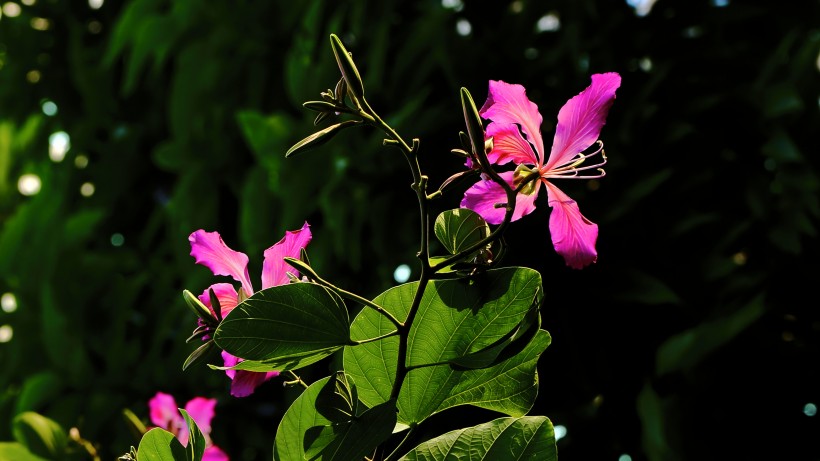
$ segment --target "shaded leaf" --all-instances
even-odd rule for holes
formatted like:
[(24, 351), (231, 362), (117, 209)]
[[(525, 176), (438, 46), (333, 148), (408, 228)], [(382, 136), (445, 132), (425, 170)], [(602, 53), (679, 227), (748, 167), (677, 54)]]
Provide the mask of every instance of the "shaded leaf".
[(31, 453), (48, 459), (62, 459), (65, 454), (68, 438), (61, 426), (52, 420), (35, 412), (27, 411), (16, 416), (13, 421), (12, 431), (16, 440), (27, 448)]
[(196, 423), (187, 411), (183, 409), (179, 409), (179, 410), (186, 422), (189, 433), (189, 440), (186, 448), (186, 454), (188, 458), (188, 461), (201, 461), (206, 447), (206, 442), (205, 437)]
[(349, 323), (347, 311), (341, 299), (325, 288), (311, 283), (293, 283), (286, 285), (272, 287), (255, 293), (230, 312), (215, 331), (214, 340), (219, 347), (236, 356), (247, 360), (270, 361), (297, 355), (304, 357), (314, 354), (326, 356), (329, 349), (349, 344)]

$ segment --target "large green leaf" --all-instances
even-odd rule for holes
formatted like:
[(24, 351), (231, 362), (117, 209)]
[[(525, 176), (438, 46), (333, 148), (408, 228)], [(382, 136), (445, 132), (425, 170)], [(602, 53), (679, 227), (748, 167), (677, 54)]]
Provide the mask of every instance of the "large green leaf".
[(437, 238), (451, 254), (456, 254), (477, 243), (490, 234), (490, 228), (484, 219), (472, 210), (462, 208), (443, 211), (436, 219), (434, 226), (434, 232)]
[(270, 361), (297, 355), (303, 358), (312, 354), (327, 356), (328, 349), (349, 344), (349, 320), (346, 308), (340, 298), (325, 288), (311, 283), (293, 283), (266, 289), (256, 293), (232, 310), (221, 323), (215, 332), (214, 339), (219, 347), (238, 357), (256, 361)]
[(176, 438), (169, 432), (160, 428), (154, 428), (147, 432), (142, 438), (139, 445), (137, 455), (139, 461), (188, 461), (186, 450)]
[[(400, 422), (409, 424), (421, 421), (432, 414), (453, 406), (471, 404), (516, 416), (524, 415), (531, 407), (537, 394), (537, 360), (550, 342), (550, 335), (541, 329), (523, 336), (529, 329), (532, 298), (520, 295), (528, 290), (533, 297), (540, 291), (540, 279), (535, 272), (524, 268), (507, 268), (488, 271), (483, 284), (465, 285), (459, 281), (435, 281), (426, 292), (416, 321), (440, 335), (444, 340), (414, 333), (416, 324), (411, 328), (408, 363), (439, 363), (439, 365), (410, 368), (402, 387), (398, 402)], [(393, 336), (381, 340), (345, 348), (344, 369), (356, 380), (361, 401), (370, 407), (389, 400), (397, 367), (399, 337)], [(366, 308), (356, 317), (350, 329), (353, 339), (372, 338), (393, 331), (394, 326), (382, 316)], [(412, 283), (392, 288), (374, 300), (401, 321), (406, 319), (416, 285)], [(489, 368), (466, 369), (457, 363), (472, 356), (466, 352), (492, 351), (500, 360)], [(477, 297), (476, 309), (450, 307), (443, 299), (451, 300), (457, 291), (461, 300)], [(523, 327), (522, 338), (532, 340), (519, 345), (507, 333)], [(480, 317), (486, 328), (467, 328)], [(506, 354), (498, 345), (510, 339), (507, 349), (517, 353)], [(510, 325), (509, 318), (498, 320), (506, 315), (518, 320), (518, 324)], [(495, 312), (496, 316), (482, 316), (482, 311)], [(455, 348), (447, 339), (463, 345)], [(463, 354), (447, 353), (448, 349)], [(508, 293), (497, 294), (508, 289)]]
[(28, 449), (32, 454), (51, 459), (60, 459), (65, 456), (65, 452), (68, 441), (68, 437), (62, 427), (54, 421), (35, 412), (28, 411), (19, 414), (14, 418), (12, 427), (14, 438)]
[(553, 427), (549, 419), (543, 416), (529, 416), (518, 418), (502, 418), (472, 427), (450, 432), (421, 444), (402, 457), (399, 461), (457, 461), (465, 459), (472, 461), (514, 460), (519, 461), (557, 461), (557, 452)]
[(355, 384), (341, 373), (314, 383), (299, 396), (285, 413), (277, 431), (274, 446), (274, 459), (283, 461), (300, 460), (330, 460), (345, 461), (361, 459), (391, 435), (396, 422), (396, 411), (395, 402), (389, 401), (366, 410), (356, 416), (344, 417), (345, 414), (360, 406), (357, 402), (350, 400), (356, 396)]

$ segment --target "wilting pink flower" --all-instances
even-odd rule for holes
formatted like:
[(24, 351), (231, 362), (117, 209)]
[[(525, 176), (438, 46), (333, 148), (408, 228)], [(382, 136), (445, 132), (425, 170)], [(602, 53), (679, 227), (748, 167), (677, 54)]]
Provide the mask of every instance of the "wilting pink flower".
[[(155, 396), (149, 401), (150, 419), (153, 424), (170, 432), (178, 439), (183, 446), (187, 446), (189, 439), (189, 430), (185, 421), (180, 412), (173, 396), (158, 391)], [(217, 403), (215, 399), (209, 399), (201, 397), (196, 397), (187, 402), (184, 408), (196, 423), (206, 440), (206, 446), (203, 457), (203, 461), (229, 461), (228, 456), (219, 448), (213, 444), (210, 437), (211, 427), (211, 421), (214, 415), (214, 409)]]
[[(601, 168), (606, 162), (602, 143), (597, 140), (622, 78), (616, 73), (593, 74), (591, 85), (567, 102), (558, 113), (558, 122), (550, 154), (546, 156), (540, 129), (542, 118), (536, 105), (528, 99), (523, 86), (497, 81), (490, 81), (488, 98), (479, 114), (492, 122), (486, 128), (486, 136), (493, 139), (493, 147), (488, 157), (491, 163), (500, 165), (512, 162), (517, 166), (515, 171), (501, 172), (500, 176), (514, 188), (524, 184), (516, 197), (516, 205), (512, 220), (517, 220), (535, 210), (535, 201), (543, 183), (548, 195), (548, 204), (552, 209), (549, 226), (554, 247), (570, 267), (579, 269), (597, 260), (596, 242), (599, 227), (582, 215), (575, 201), (552, 183), (555, 178), (597, 178), (605, 175)], [(474, 210), (492, 224), (500, 224), (504, 219), (505, 207), (495, 207), (508, 201), (503, 187), (485, 177), (467, 190), (460, 206)], [(583, 165), (587, 159), (600, 153), (603, 160), (593, 165)], [(590, 154), (582, 153), (597, 142), (599, 148)]]
[[(210, 300), (209, 291), (213, 290), (219, 302), (222, 319), (243, 300), (253, 295), (255, 291), (251, 282), (247, 266), (250, 259), (243, 253), (234, 251), (225, 244), (218, 232), (207, 232), (203, 230), (198, 230), (190, 234), (191, 254), (199, 264), (206, 266), (216, 275), (229, 276), (241, 284), (239, 292), (231, 283), (215, 283), (198, 296), (200, 300), (216, 315)], [(306, 221), (301, 229), (294, 231), (286, 231), (285, 236), (276, 244), (264, 251), (264, 257), (261, 282), (264, 289), (289, 283), (288, 271), (298, 276), (298, 272), (284, 261), (285, 257), (300, 258), (302, 249), (310, 242), (312, 235)], [(236, 397), (244, 397), (252, 394), (257, 386), (269, 379), (278, 376), (279, 372), (254, 372), (242, 370), (226, 370), (226, 374), (232, 379), (230, 394)], [(223, 351), (222, 355), (225, 367), (235, 366), (241, 359)]]

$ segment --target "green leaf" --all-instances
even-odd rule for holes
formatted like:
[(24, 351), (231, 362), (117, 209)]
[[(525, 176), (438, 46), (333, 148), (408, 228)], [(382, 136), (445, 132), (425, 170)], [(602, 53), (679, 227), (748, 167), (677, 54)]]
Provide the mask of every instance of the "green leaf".
[(188, 461), (189, 459), (185, 449), (172, 433), (160, 428), (154, 428), (147, 432), (142, 438), (139, 445), (137, 455), (139, 461)]
[(444, 211), (436, 218), (434, 226), (434, 233), (438, 239), (451, 254), (456, 254), (479, 242), (490, 234), (490, 228), (484, 219), (472, 210), (462, 208)]
[[(528, 268), (504, 268), (486, 272), (473, 283), (466, 280), (453, 280), (435, 281), (429, 284), (409, 332), (407, 367), (412, 367), (453, 361), (491, 346), (518, 327), (530, 310), (538, 305), (542, 291), (540, 273)], [(411, 292), (415, 292), (417, 282), (396, 287)]]
[(258, 292), (241, 303), (228, 314), (215, 331), (214, 340), (219, 347), (236, 356), (247, 360), (268, 361), (291, 358), (296, 355), (304, 358), (314, 354), (326, 356), (329, 349), (349, 344), (349, 318), (344, 304), (338, 296), (321, 286), (310, 283), (293, 283), (286, 285), (272, 287)]
[(27, 447), (30, 452), (41, 457), (52, 459), (62, 459), (65, 454), (68, 438), (61, 426), (52, 420), (35, 412), (28, 411), (20, 414), (14, 418), (12, 430), (15, 440)]
[(553, 426), (549, 419), (543, 416), (529, 416), (518, 418), (502, 418), (469, 428), (453, 431), (432, 439), (421, 444), (402, 457), (399, 461), (457, 461), (468, 458), (472, 461), (514, 460), (521, 461), (557, 461), (557, 451)]
[[(361, 459), (391, 435), (396, 421), (396, 411), (395, 402), (390, 401), (366, 410), (355, 418), (335, 423), (316, 408), (326, 408), (327, 396), (336, 394), (342, 382), (337, 376), (324, 378), (314, 383), (300, 395), (288, 409), (283, 417), (276, 434), (274, 446), (274, 459), (284, 461), (312, 459), (347, 461)], [(351, 396), (355, 395), (355, 385), (344, 377), (344, 381), (350, 388)]]
[(186, 422), (189, 432), (189, 441), (186, 447), (186, 453), (189, 461), (201, 461), (206, 447), (206, 442), (205, 437), (196, 423), (187, 411), (183, 409), (179, 409), (179, 410)]
[[(487, 271), (479, 283), (472, 286), (461, 280), (433, 281), (424, 294), (420, 308), (410, 332), (407, 363), (418, 367), (409, 371), (399, 395), (399, 421), (408, 424), (421, 421), (432, 414), (455, 405), (471, 404), (516, 416), (524, 415), (531, 407), (537, 394), (537, 359), (551, 342), (547, 331), (537, 330), (531, 341), (527, 341), (537, 320), (531, 310), (540, 293), (540, 275), (534, 270), (523, 268), (505, 268)], [(369, 407), (389, 400), (397, 367), (399, 338), (394, 336), (344, 349), (344, 369), (356, 381), (360, 400)], [(401, 321), (405, 321), (417, 286), (416, 282), (392, 288), (373, 300)], [(355, 339), (373, 338), (393, 331), (394, 327), (385, 317), (370, 309), (364, 309), (351, 324), (351, 336)], [(494, 366), (471, 371), (452, 366), (449, 362), (471, 365), (471, 358)], [(420, 366), (431, 363), (441, 363), (435, 366)], [(489, 356), (474, 355), (487, 351)]]
[(290, 157), (310, 149), (324, 144), (337, 134), (343, 129), (361, 123), (355, 120), (348, 120), (330, 126), (324, 129), (314, 133), (303, 139), (294, 145), (286, 152), (285, 157)]
[(9, 442), (0, 442), (0, 460), (19, 461), (47, 461), (46, 459), (33, 454), (23, 445), (19, 443)]

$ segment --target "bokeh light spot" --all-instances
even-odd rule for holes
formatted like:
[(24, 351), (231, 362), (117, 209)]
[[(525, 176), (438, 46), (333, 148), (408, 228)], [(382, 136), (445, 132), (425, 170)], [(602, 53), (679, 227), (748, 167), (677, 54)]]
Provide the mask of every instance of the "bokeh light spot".
[(565, 426), (561, 425), (555, 425), (554, 428), (554, 433), (556, 442), (567, 435), (567, 429)]
[(462, 36), (469, 36), (472, 30), (472, 26), (468, 20), (464, 19), (457, 20), (456, 27), (457, 33)]
[(3, 5), (2, 10), (3, 15), (11, 18), (19, 16), (21, 12), (21, 7), (16, 3), (12, 2), (8, 2)]
[(56, 115), (58, 111), (58, 107), (54, 102), (49, 100), (46, 100), (42, 103), (41, 108), (43, 113), (48, 116), (52, 116)]
[(121, 247), (124, 243), (124, 236), (120, 233), (115, 233), (111, 236), (110, 241), (113, 247)]
[(626, 3), (633, 8), (637, 16), (642, 17), (648, 15), (657, 0), (626, 0)]
[(104, 3), (104, 0), (88, 0), (89, 7), (93, 9), (98, 9), (102, 7)]
[(41, 189), (42, 184), (40, 179), (37, 175), (28, 173), (21, 176), (18, 181), (18, 190), (22, 195), (27, 196), (32, 196), (37, 194)]
[(729, 5), (729, 0), (712, 0), (711, 2), (712, 6), (717, 7), (725, 7)]
[(402, 264), (397, 267), (394, 271), (393, 277), (395, 281), (399, 283), (404, 283), (408, 281), (411, 275), (411, 269), (407, 264)]
[(464, 4), (462, 0), (442, 0), (441, 3), (442, 7), (446, 9), (451, 9), (458, 12), (462, 10), (464, 6)]
[(60, 131), (51, 134), (49, 137), (49, 158), (55, 162), (61, 162), (70, 148), (70, 137), (65, 131)]
[(50, 23), (48, 19), (39, 17), (31, 18), (30, 24), (33, 29), (40, 31), (47, 31), (50, 27)]
[(536, 25), (536, 30), (539, 32), (553, 32), (559, 30), (561, 25), (560, 19), (556, 13), (549, 13), (539, 18), (539, 19)]
[(11, 326), (9, 325), (2, 325), (4, 326), (0, 326), (0, 343), (5, 343), (9, 342), (12, 338), (13, 334), (13, 330)]
[(630, 455), (626, 454), (623, 454), (618, 457), (618, 461), (632, 461), (632, 459)]
[(93, 195), (95, 191), (95, 187), (92, 183), (88, 182), (81, 184), (80, 191), (81, 195), (85, 197), (89, 197)]
[(81, 154), (76, 156), (74, 162), (75, 166), (79, 169), (83, 169), (87, 167), (89, 162), (89, 160), (87, 156)]
[(21, 2), (23, 5), (30, 6), (34, 5), (37, 2), (34, 0), (21, 0)]
[(817, 408), (815, 404), (811, 403), (806, 403), (803, 409), (803, 413), (807, 416), (811, 417), (816, 415), (817, 413)]
[(0, 296), (0, 307), (3, 311), (7, 313), (11, 313), (17, 310), (17, 301), (15, 295), (12, 293), (8, 292)]
[(30, 70), (26, 75), (26, 80), (31, 83), (38, 83), (41, 77), (41, 73), (37, 70)]

